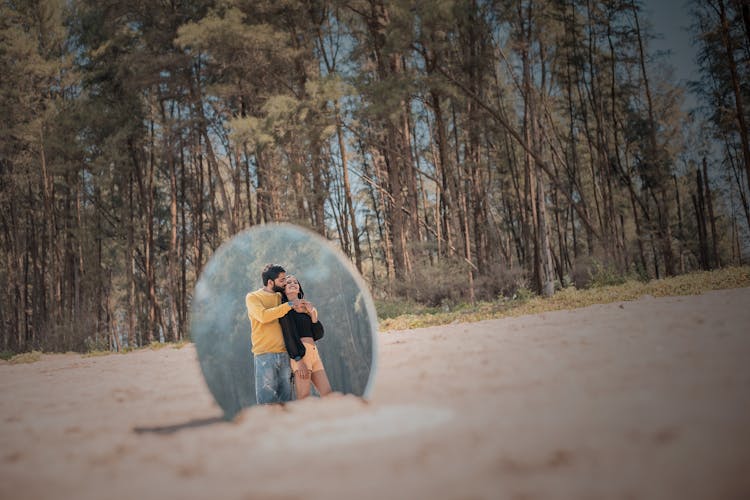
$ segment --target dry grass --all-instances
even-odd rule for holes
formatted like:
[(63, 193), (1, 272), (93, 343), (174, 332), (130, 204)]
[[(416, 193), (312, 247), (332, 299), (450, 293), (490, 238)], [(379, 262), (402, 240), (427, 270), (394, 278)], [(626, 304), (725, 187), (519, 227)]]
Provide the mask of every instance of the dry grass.
[(124, 352), (129, 352), (140, 349), (159, 350), (169, 347), (175, 349), (180, 349), (191, 343), (185, 340), (181, 340), (174, 342), (161, 342), (155, 341), (150, 343), (150, 344), (137, 349), (124, 350)]
[[(112, 355), (117, 354), (124, 354), (144, 350), (158, 350), (166, 348), (180, 349), (192, 343), (183, 339), (177, 342), (153, 342), (144, 346), (136, 348), (123, 348), (119, 353), (107, 350), (97, 349), (83, 353), (81, 356), (86, 358)], [(29, 352), (10, 356), (7, 361), (11, 364), (22, 363), (29, 363), (37, 361), (41, 359), (42, 352), (36, 351)]]
[(97, 350), (91, 350), (81, 355), (84, 357), (95, 357), (104, 356), (112, 354), (115, 354), (112, 351), (96, 349)]
[(634, 300), (647, 295), (657, 297), (668, 296), (695, 295), (713, 290), (748, 287), (750, 283), (750, 266), (743, 266), (704, 272), (696, 272), (675, 277), (647, 282), (631, 281), (618, 285), (580, 290), (570, 287), (557, 292), (553, 297), (547, 299), (535, 296), (511, 300), (500, 300), (493, 302), (483, 302), (451, 312), (443, 312), (420, 314), (406, 314), (380, 321), (380, 331), (401, 330), (454, 323), (460, 323), (533, 314), (544, 312), (585, 307), (591, 305)]
[(8, 361), (11, 364), (19, 364), (32, 363), (40, 360), (42, 356), (42, 352), (38, 351), (29, 352), (17, 354), (11, 357)]

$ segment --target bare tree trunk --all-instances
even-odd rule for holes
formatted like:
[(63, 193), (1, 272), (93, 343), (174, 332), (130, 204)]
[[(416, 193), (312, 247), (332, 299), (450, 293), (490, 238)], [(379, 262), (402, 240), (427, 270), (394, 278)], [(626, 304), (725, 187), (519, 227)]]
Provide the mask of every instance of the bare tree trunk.
[(181, 144), (180, 151), (180, 214), (181, 226), (180, 249), (179, 261), (180, 263), (180, 292), (179, 296), (180, 300), (179, 308), (180, 314), (180, 329), (178, 332), (180, 340), (186, 337), (187, 311), (187, 267), (188, 263), (187, 248), (187, 231), (186, 206), (187, 202), (186, 181), (186, 166), (184, 148)]
[(204, 216), (205, 208), (204, 194), (205, 186), (205, 176), (200, 134), (196, 132), (193, 143), (193, 163), (196, 169), (195, 176), (197, 180), (197, 185), (194, 190), (193, 207), (194, 205), (193, 218), (194, 236), (193, 241), (195, 265), (195, 276), (199, 275), (203, 265)]
[(325, 218), (324, 206), (326, 197), (326, 188), (323, 181), (322, 168), (320, 157), (320, 149), (318, 144), (312, 144), (312, 180), (311, 201), (313, 220), (313, 225), (318, 233), (324, 236), (326, 235)]
[(362, 262), (360, 245), (359, 240), (359, 231), (356, 219), (356, 215), (352, 199), (348, 168), (347, 153), (345, 141), (343, 133), (341, 119), (338, 107), (338, 103), (334, 102), (337, 135), (342, 165), (342, 169), (345, 199), (346, 201), (346, 208), (348, 212), (352, 235), (352, 239), (356, 266), (359, 272), (362, 273)]
[[(381, 231), (380, 236), (384, 251), (384, 255), (386, 267), (386, 272), (389, 290), (393, 291), (393, 286), (396, 276), (396, 269), (392, 236), (392, 232), (389, 223), (390, 218), (389, 216), (388, 201), (386, 198), (386, 191), (380, 188), (377, 193), (377, 203), (380, 207), (380, 211), (383, 215), (383, 223), (380, 227)], [(379, 158), (374, 161), (375, 174), (379, 180), (385, 178), (384, 166), (381, 166), (382, 158)]]
[[(128, 332), (128, 346), (132, 348), (137, 346), (136, 331), (136, 293), (135, 270), (136, 261), (135, 248), (135, 212), (134, 191), (133, 187), (134, 183), (133, 173), (131, 170), (128, 183), (128, 211), (127, 216), (128, 220), (127, 235), (127, 272), (128, 294), (128, 308), (127, 312)], [(135, 170), (135, 165), (132, 166)]]
[(740, 77), (737, 70), (737, 64), (734, 57), (734, 46), (730, 31), (728, 20), (726, 14), (724, 0), (717, 0), (721, 24), (721, 33), (722, 39), (726, 52), (726, 60), (730, 74), (731, 82), (734, 95), (736, 116), (738, 125), (746, 176), (748, 187), (750, 190), (750, 140), (743, 99), (743, 94), (740, 85)]
[(705, 212), (705, 208), (704, 189), (703, 182), (700, 170), (696, 170), (696, 191), (697, 195), (692, 196), (697, 222), (699, 240), (700, 260), (701, 268), (705, 270), (710, 269), (710, 265), (707, 238), (707, 230)]
[(675, 190), (675, 194), (678, 217), (678, 228), (679, 252), (680, 273), (685, 273), (684, 251), (685, 253), (684, 242), (685, 235), (684, 235), (682, 211), (681, 205), (679, 188), (676, 175), (673, 174), (673, 179)]
[(178, 321), (178, 296), (179, 292), (178, 261), (178, 241), (177, 237), (178, 217), (178, 190), (174, 148), (171, 127), (171, 122), (174, 116), (167, 117), (164, 101), (160, 99), (160, 105), (162, 125), (164, 129), (164, 142), (163, 146), (169, 175), (170, 201), (169, 207), (170, 217), (170, 235), (167, 259), (168, 285), (167, 295), (169, 299), (168, 310), (170, 322), (168, 330), (164, 333), (167, 340), (177, 341), (181, 327)]
[(636, 203), (636, 193), (631, 188), (630, 193), (630, 198), (633, 215), (633, 218), (636, 231), (636, 238), (638, 246), (641, 265), (644, 273), (648, 274), (648, 266), (645, 253), (644, 244), (644, 235), (638, 215), (638, 207)]
[(748, 229), (750, 229), (750, 203), (745, 192), (744, 183), (742, 179), (742, 171), (741, 167), (737, 166), (729, 144), (727, 139), (724, 137), (724, 145), (726, 152), (726, 157), (730, 167), (730, 171), (737, 187), (738, 192), (742, 206), (746, 224)]
[(243, 145), (244, 166), (245, 178), (246, 203), (247, 215), (245, 226), (251, 226), (254, 224), (254, 220), (252, 206), (252, 201), (251, 178), (250, 170), (249, 153), (246, 145)]
[(719, 268), (722, 266), (718, 249), (718, 235), (716, 225), (716, 219), (714, 212), (712, 196), (707, 170), (707, 161), (705, 157), (703, 159), (703, 170), (705, 185), (705, 196), (708, 213), (712, 239), (712, 244), (713, 262), (714, 266)]
[[(410, 112), (410, 103), (408, 99), (405, 99), (402, 104), (402, 160), (405, 165), (404, 174), (405, 194), (404, 206), (407, 207), (409, 214), (407, 218), (408, 223), (406, 231), (410, 241), (420, 243), (423, 239), (422, 228), (419, 222), (417, 175), (415, 165), (417, 161), (417, 154), (413, 150), (412, 146), (416, 147), (412, 139)], [(407, 258), (411, 259), (411, 254), (419, 250), (409, 248)], [(405, 68), (406, 64), (402, 55), (402, 60), (401, 67)]]
[[(222, 177), (219, 170), (219, 165), (209, 136), (207, 131), (208, 121), (203, 110), (203, 101), (201, 87), (200, 75), (197, 70), (195, 81), (190, 80), (190, 90), (193, 112), (198, 122), (196, 125), (197, 129), (203, 140), (207, 158), (209, 165), (209, 179), (211, 176), (211, 169), (214, 172), (219, 192), (226, 215), (226, 219), (229, 232), (232, 235), (236, 233), (236, 222), (232, 214), (231, 206)], [(214, 216), (218, 215), (214, 209)]]
[(453, 235), (451, 219), (451, 208), (453, 205), (453, 199), (451, 185), (449, 178), (452, 174), (449, 172), (451, 168), (447, 141), (448, 141), (445, 123), (443, 115), (440, 95), (436, 90), (432, 90), (430, 94), (432, 101), (435, 119), (436, 140), (437, 140), (439, 163), (436, 168), (439, 169), (438, 177), (440, 183), (436, 183), (439, 189), (439, 206), (441, 232), (444, 236), (446, 241), (445, 252), (449, 252), (453, 245)]
[[(638, 9), (633, 1), (631, 2), (639, 51), (639, 59), (643, 81), (647, 99), (647, 107), (649, 122), (649, 136), (653, 168), (662, 168), (657, 144), (656, 133), (657, 125), (654, 115), (651, 91), (646, 69), (645, 55), (638, 17)], [(661, 249), (665, 264), (665, 271), (669, 277), (675, 274), (674, 254), (672, 249), (669, 210), (666, 195), (664, 175), (657, 174), (659, 178), (659, 183), (657, 203), (657, 210), (659, 214), (659, 232)]]
[[(464, 239), (464, 257), (468, 263), (472, 262), (471, 240), (470, 239), (467, 204), (465, 190), (459, 196), (459, 209), (461, 224), (461, 228)], [(469, 286), (469, 298), (472, 305), (476, 301), (473, 270), (470, 266), (467, 271), (467, 278)]]

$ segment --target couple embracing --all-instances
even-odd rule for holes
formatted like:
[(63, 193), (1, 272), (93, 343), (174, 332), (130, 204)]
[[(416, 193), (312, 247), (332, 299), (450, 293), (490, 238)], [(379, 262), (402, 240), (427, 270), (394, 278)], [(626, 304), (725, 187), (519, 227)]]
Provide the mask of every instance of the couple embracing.
[(305, 299), (301, 285), (295, 276), (286, 274), (284, 268), (278, 265), (268, 264), (262, 271), (263, 288), (247, 294), (246, 303), (249, 318), (251, 322), (251, 339), (254, 358), (256, 399), (258, 404), (283, 403), (293, 399), (292, 380), (296, 389), (296, 398), (301, 399), (310, 395), (312, 383), (322, 397), (331, 392), (331, 387), (315, 344), (324, 334), (323, 326), (318, 319), (318, 312), (312, 303)]

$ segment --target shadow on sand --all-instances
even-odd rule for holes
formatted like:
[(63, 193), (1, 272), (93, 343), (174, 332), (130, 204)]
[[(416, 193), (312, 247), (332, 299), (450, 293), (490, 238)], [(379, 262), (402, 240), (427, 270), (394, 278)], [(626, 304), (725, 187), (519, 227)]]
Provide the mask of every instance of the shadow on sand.
[(149, 433), (165, 435), (172, 434), (185, 429), (202, 427), (219, 423), (230, 423), (230, 421), (221, 416), (198, 419), (195, 419), (182, 423), (161, 426), (145, 427), (134, 427), (133, 430), (136, 434), (144, 434)]

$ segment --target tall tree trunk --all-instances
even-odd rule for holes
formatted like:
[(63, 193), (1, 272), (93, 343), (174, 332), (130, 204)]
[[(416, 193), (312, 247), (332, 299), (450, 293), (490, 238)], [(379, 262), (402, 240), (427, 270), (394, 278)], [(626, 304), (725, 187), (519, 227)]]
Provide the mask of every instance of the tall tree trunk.
[(442, 110), (441, 97), (437, 90), (432, 89), (430, 94), (435, 120), (435, 128), (439, 162), (436, 167), (436, 171), (439, 181), (437, 185), (439, 189), (439, 207), (441, 232), (444, 236), (446, 243), (446, 253), (453, 247), (453, 235), (451, 218), (453, 202), (453, 198), (451, 186), (449, 179), (451, 175), (450, 155), (448, 153), (448, 136)]
[[(132, 348), (138, 346), (136, 335), (136, 285), (135, 270), (136, 262), (135, 239), (135, 222), (134, 179), (134, 170), (130, 172), (127, 187), (128, 185), (127, 238), (127, 275), (128, 297), (127, 321), (128, 331), (128, 346)], [(132, 168), (135, 169), (135, 164)]]
[(707, 161), (705, 157), (703, 159), (703, 172), (705, 184), (705, 197), (711, 231), (712, 242), (713, 264), (716, 267), (721, 267), (721, 263), (718, 248), (718, 238), (716, 224), (716, 218), (714, 214), (713, 202), (707, 170)]
[[(652, 99), (651, 90), (646, 67), (645, 53), (640, 28), (638, 10), (635, 2), (631, 2), (631, 6), (635, 23), (635, 32), (638, 44), (640, 68), (647, 100), (647, 106), (649, 125), (649, 140), (651, 151), (651, 169), (660, 170), (664, 168), (657, 144), (656, 131), (657, 127)], [(658, 172), (659, 184), (656, 198), (658, 215), (659, 233), (661, 250), (665, 264), (665, 270), (668, 276), (675, 275), (675, 261), (672, 247), (669, 208), (665, 183), (665, 176)]]
[(721, 24), (720, 28), (722, 39), (726, 53), (726, 62), (728, 65), (734, 97), (736, 117), (738, 126), (748, 188), (750, 191), (750, 140), (743, 99), (743, 95), (740, 83), (741, 78), (738, 73), (737, 66), (734, 55), (734, 44), (732, 38), (726, 13), (724, 0), (716, 0), (718, 5)]
[[(203, 108), (204, 104), (202, 96), (200, 70), (196, 69), (196, 74), (194, 79), (190, 79), (190, 94), (193, 113), (197, 120), (196, 127), (203, 140), (207, 159), (209, 164), (209, 178), (211, 177), (210, 172), (214, 171), (216, 182), (226, 216), (226, 220), (229, 234), (233, 235), (237, 232), (236, 223), (232, 214), (231, 205), (226, 190), (224, 182), (219, 170), (219, 164), (213, 149), (213, 146), (207, 131), (208, 125), (208, 120), (205, 115)], [(197, 64), (195, 68), (200, 68)], [(214, 216), (218, 215), (214, 211)]]
[(349, 221), (351, 228), (355, 260), (356, 266), (361, 275), (362, 271), (362, 261), (359, 237), (359, 232), (358, 225), (356, 221), (356, 215), (352, 198), (351, 189), (349, 178), (346, 143), (344, 137), (340, 113), (338, 107), (338, 102), (334, 102), (334, 107), (338, 144), (340, 151), (346, 208), (349, 216)]
[(173, 140), (172, 128), (173, 112), (168, 119), (164, 99), (159, 100), (163, 130), (163, 153), (166, 160), (169, 177), (169, 188), (170, 196), (169, 200), (170, 228), (169, 247), (167, 257), (168, 286), (167, 294), (169, 298), (168, 311), (170, 320), (168, 329), (164, 333), (167, 340), (177, 341), (181, 327), (178, 320), (178, 301), (179, 287), (178, 264), (178, 192), (176, 162)]
[(693, 203), (696, 214), (699, 240), (700, 262), (702, 269), (706, 270), (710, 269), (709, 255), (707, 237), (707, 229), (705, 211), (705, 204), (703, 180), (699, 168), (696, 172), (696, 190), (697, 196), (693, 194)]
[(678, 216), (678, 235), (677, 235), (679, 242), (679, 254), (680, 272), (685, 274), (684, 249), (684, 241), (685, 237), (683, 225), (683, 220), (680, 193), (676, 175), (673, 174), (673, 179), (675, 190), (676, 205)]

